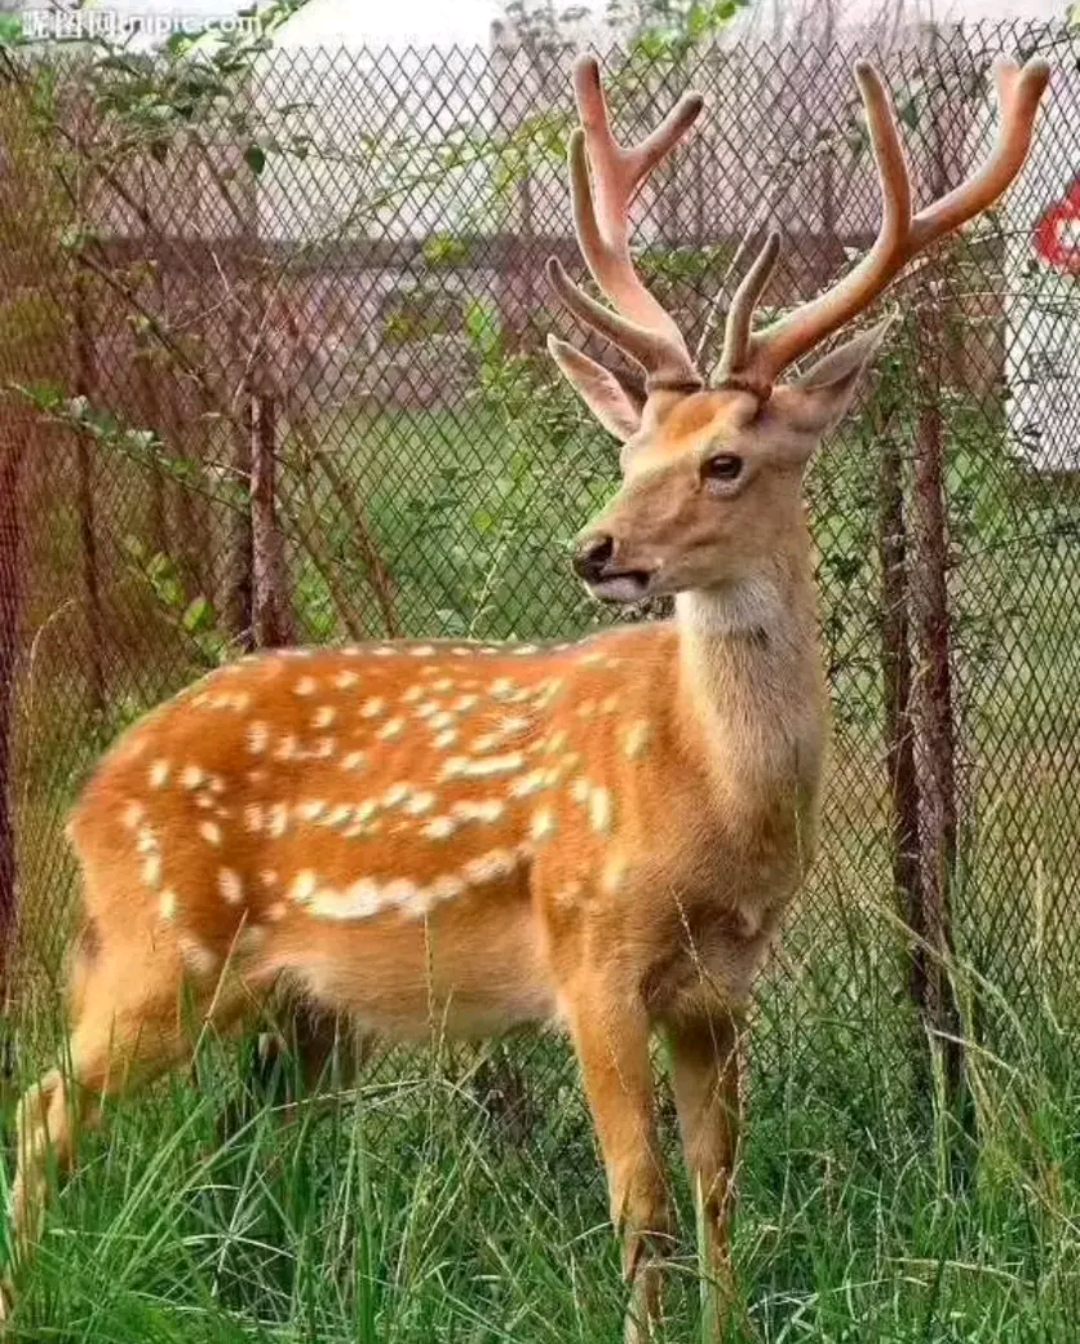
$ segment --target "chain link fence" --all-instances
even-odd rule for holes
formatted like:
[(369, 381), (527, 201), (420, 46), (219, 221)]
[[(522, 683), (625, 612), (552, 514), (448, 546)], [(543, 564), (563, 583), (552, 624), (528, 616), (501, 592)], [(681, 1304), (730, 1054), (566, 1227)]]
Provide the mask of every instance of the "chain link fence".
[[(568, 51), (498, 44), (491, 52), (262, 52), (231, 62), (3, 55), (0, 94), (0, 915), (8, 1000), (17, 1023), (52, 1005), (76, 891), (64, 814), (97, 754), (132, 719), (215, 663), (259, 645), (405, 635), (537, 638), (579, 635), (603, 619), (570, 576), (567, 544), (614, 486), (617, 454), (549, 364), (543, 342), (549, 330), (580, 339), (548, 298), (541, 268), (552, 253), (580, 276), (565, 185), (565, 140), (573, 122)], [(879, 56), (897, 102), (919, 201), (948, 190), (987, 144), (991, 57), (1045, 51), (1055, 68), (1029, 168), (1001, 207), (928, 258), (887, 300), (899, 316), (861, 404), (812, 467), (808, 486), (835, 724), (822, 853), (758, 995), (753, 1096), (889, 1059), (898, 1102), (916, 1085), (928, 1033), (977, 1039), (1006, 1054), (1031, 1002), (1066, 996), (1080, 941), (1070, 898), (1080, 879), (1080, 434), (1072, 411), (1080, 354), (1074, 165), (1080, 165), (1080, 42), (1068, 33), (997, 26), (937, 37)], [(707, 96), (701, 126), (635, 206), (639, 267), (707, 360), (741, 240), (779, 225), (787, 252), (768, 300), (778, 309), (821, 287), (873, 240), (879, 203), (847, 50), (760, 46), (608, 51), (602, 60), (617, 135), (635, 139), (654, 126), (688, 85)], [(547, 1041), (517, 1075), (498, 1062), (498, 1045), (460, 1056), (486, 1105), (565, 1153), (589, 1142), (569, 1056)], [(374, 1075), (401, 1079), (399, 1055)]]

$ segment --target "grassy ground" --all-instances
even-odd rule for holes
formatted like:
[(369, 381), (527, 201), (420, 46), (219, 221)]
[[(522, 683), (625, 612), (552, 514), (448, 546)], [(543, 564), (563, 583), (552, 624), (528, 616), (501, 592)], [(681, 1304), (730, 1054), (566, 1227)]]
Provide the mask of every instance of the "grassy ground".
[[(334, 1108), (280, 1130), (270, 1109), (255, 1109), (246, 1128), (223, 1146), (216, 1127), (235, 1081), (235, 1056), (208, 1049), (199, 1092), (171, 1083), (139, 1104), (119, 1109), (107, 1131), (84, 1143), (84, 1166), (60, 1199), (20, 1308), (17, 1338), (45, 1341), (403, 1341), (616, 1341), (621, 1307), (617, 1262), (587, 1124), (562, 1053), (550, 1044), (521, 1041), (536, 1110), (522, 1135), (501, 1126), (458, 1060), (437, 1065), (430, 1055), (390, 1061), (394, 1083), (372, 1081)], [(919, 1106), (883, 1050), (876, 1022), (820, 997), (816, 1016), (768, 1023), (785, 1067), (756, 1074), (740, 1177), (742, 1199), (735, 1246), (745, 1313), (732, 1323), (729, 1340), (1014, 1344), (1073, 1340), (1080, 1295), (1079, 1159), (1080, 1081), (1068, 1027), (1047, 1006), (1028, 1021), (1023, 1057), (974, 1059), (979, 1126), (973, 1143), (956, 1143), (952, 1124), (932, 1105)], [(667, 1340), (695, 1340), (695, 1268), (684, 1187), (680, 1182), (685, 1238), (675, 1266)]]
[[(815, 469), (810, 491), (821, 558), (823, 628), (836, 708), (836, 749), (823, 853), (757, 1009), (736, 1257), (746, 1305), (730, 1340), (998, 1344), (1075, 1339), (1080, 1295), (1080, 1057), (1075, 1049), (1077, 937), (1071, 897), (1080, 879), (1079, 703), (1075, 691), (1080, 630), (1078, 504), (1050, 483), (1029, 483), (1001, 454), (995, 425), (975, 413), (952, 421), (949, 464), (955, 541), (966, 562), (954, 572), (961, 722), (962, 875), (957, 892), (960, 991), (981, 1033), (970, 1049), (974, 1132), (963, 1138), (917, 1070), (926, 1053), (907, 1008), (890, 884), (887, 798), (881, 763), (874, 504), (877, 457), (856, 432)], [(530, 1105), (524, 1122), (506, 1127), (468, 1056), (391, 1056), (339, 1107), (282, 1131), (267, 1103), (224, 1145), (217, 1124), (240, 1080), (236, 1052), (210, 1046), (195, 1090), (173, 1083), (119, 1112), (103, 1133), (85, 1142), (85, 1164), (58, 1203), (19, 1313), (19, 1338), (47, 1341), (456, 1341), (616, 1341), (622, 1301), (599, 1164), (569, 1057), (555, 1042), (517, 1041)], [(471, 410), (467, 437), (450, 416), (430, 413), (337, 423), (319, 430), (362, 488), (375, 536), (396, 579), (400, 620), (408, 631), (539, 636), (582, 630), (594, 617), (565, 575), (565, 542), (610, 488), (615, 456), (597, 437), (559, 437), (559, 418), (502, 417)], [(40, 966), (54, 965), (72, 882), (59, 822), (98, 739), (78, 692), (78, 665), (49, 664), (76, 636), (59, 596), (36, 595), (38, 618), (61, 612), (39, 641), (35, 678), (21, 705), (19, 821), (27, 942)], [(195, 670), (189, 648), (154, 637), (150, 660), (133, 644), (119, 649), (107, 735), (125, 718)], [(20, 1069), (36, 1067), (55, 1032), (53, 987), (40, 977), (20, 1020)], [(679, 1184), (685, 1232), (667, 1338), (696, 1339), (692, 1219)], [(334, 635), (332, 607), (315, 571), (298, 557), (300, 599), (313, 638)], [(345, 517), (318, 499), (329, 549), (347, 575), (356, 561)], [(51, 550), (74, 530), (47, 527)]]

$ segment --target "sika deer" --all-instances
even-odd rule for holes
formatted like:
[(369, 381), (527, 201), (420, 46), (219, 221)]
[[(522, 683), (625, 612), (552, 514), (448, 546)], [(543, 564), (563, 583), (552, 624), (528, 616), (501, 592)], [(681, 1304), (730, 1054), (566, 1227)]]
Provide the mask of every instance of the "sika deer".
[(777, 386), (779, 373), (867, 307), (915, 254), (987, 208), (1012, 181), (1025, 159), (1048, 69), (1042, 61), (996, 66), (1002, 128), (989, 158), (967, 182), (916, 216), (894, 117), (876, 72), (856, 66), (881, 181), (884, 220), (874, 249), (832, 289), (764, 330), (751, 331), (752, 312), (778, 257), (772, 236), (734, 295), (715, 383), (707, 387), (674, 323), (634, 274), (626, 208), (648, 173), (687, 131), (703, 105), (690, 95), (642, 145), (624, 149), (611, 137), (596, 61), (581, 59), (573, 75), (583, 127), (570, 138), (569, 163), (575, 225), (587, 265), (614, 311), (586, 296), (553, 260), (550, 281), (570, 310), (640, 364), (643, 380), (615, 373), (553, 338), (552, 355), (603, 424), (622, 441), (622, 488), (579, 540), (573, 567), (597, 597), (617, 603), (674, 593), (675, 620), (613, 629), (579, 642), (545, 647), (414, 641), (261, 654), (215, 672), (136, 723), (104, 758), (75, 807), (69, 827), (84, 878), (85, 923), (71, 973), (71, 1079), (51, 1071), (21, 1101), (14, 1218), (22, 1250), (40, 1233), (48, 1145), (65, 1164), (73, 1159), (72, 1113), (89, 1120), (101, 1095), (149, 1080), (190, 1057), (181, 991), (217, 1025), (252, 1020), (274, 987), (396, 1038), (500, 1032), (518, 1023), (558, 1018), (574, 1045), (607, 1170), (613, 1221), (623, 1229), (626, 1276), (632, 1285), (627, 1337), (641, 1338), (659, 1307), (659, 1251), (673, 1230), (656, 1131), (648, 1041), (654, 1027), (667, 1033), (686, 1161), (703, 1212), (711, 1273), (726, 1284), (738, 1102), (737, 1028), (756, 970), (813, 855), (827, 720), (801, 477), (817, 443), (841, 418), (886, 329), (883, 322), (833, 352), (796, 380)]

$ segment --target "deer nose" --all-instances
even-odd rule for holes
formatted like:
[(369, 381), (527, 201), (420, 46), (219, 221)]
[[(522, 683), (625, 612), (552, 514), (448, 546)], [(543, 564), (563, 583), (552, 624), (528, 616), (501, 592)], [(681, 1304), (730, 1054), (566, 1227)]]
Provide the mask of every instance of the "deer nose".
[(611, 560), (614, 552), (614, 542), (612, 536), (605, 534), (591, 534), (580, 541), (575, 550), (572, 562), (575, 573), (586, 582), (596, 582), (602, 578), (606, 567)]

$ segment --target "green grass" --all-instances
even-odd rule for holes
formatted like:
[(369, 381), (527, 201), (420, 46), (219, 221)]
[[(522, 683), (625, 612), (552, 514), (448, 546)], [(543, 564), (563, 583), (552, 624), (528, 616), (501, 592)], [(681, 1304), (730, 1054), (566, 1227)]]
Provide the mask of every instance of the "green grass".
[[(968, 1047), (975, 1130), (964, 1136), (920, 1073), (928, 1052), (904, 997), (903, 946), (892, 899), (878, 663), (873, 441), (858, 427), (815, 465), (810, 490), (836, 726), (822, 855), (760, 994), (755, 1023), (735, 1254), (745, 1306), (728, 1339), (776, 1344), (1011, 1344), (1075, 1340), (1080, 1294), (1080, 1070), (1075, 893), (1080, 883), (1079, 757), (1080, 503), (1055, 482), (1032, 482), (1002, 454), (997, 423), (980, 408), (959, 408), (948, 425), (953, 542), (966, 561), (953, 572), (963, 829), (956, 906), (959, 993), (977, 1038)], [(241, 1080), (236, 1051), (211, 1047), (194, 1090), (176, 1079), (118, 1111), (83, 1147), (84, 1165), (56, 1204), (39, 1259), (26, 1278), (16, 1337), (44, 1341), (378, 1341), (384, 1344), (617, 1341), (623, 1299), (598, 1158), (568, 1051), (526, 1035), (508, 1048), (521, 1061), (530, 1105), (523, 1132), (505, 1126), (485, 1103), (471, 1053), (391, 1055), (342, 1103), (283, 1131), (266, 1103), (225, 1146), (216, 1125)], [(542, 404), (536, 415), (462, 414), (425, 412), (331, 421), (319, 429), (363, 495), (372, 532), (395, 578), (398, 615), (406, 631), (511, 636), (575, 634), (596, 618), (566, 574), (565, 543), (612, 487), (615, 452)], [(47, 1057), (56, 1033), (54, 971), (66, 928), (73, 873), (59, 834), (63, 811), (103, 737), (197, 669), (190, 643), (159, 625), (146, 645), (118, 640), (108, 724), (87, 718), (78, 664), (57, 661), (80, 636), (66, 611), (74, 530), (42, 514), (37, 573), (55, 575), (31, 594), (35, 623), (48, 621), (20, 707), (18, 797), (25, 951), (34, 976), (19, 1018), (20, 1067), (25, 1075)], [(315, 501), (329, 553), (377, 631), (348, 519), (322, 487)], [(676, 1165), (683, 1231), (667, 1339), (695, 1340), (697, 1292), (687, 1193)], [(299, 607), (311, 638), (338, 638), (333, 606), (316, 568), (300, 550), (294, 555)], [(137, 581), (118, 572), (109, 600), (131, 613)]]
[[(283, 1128), (270, 1105), (255, 1106), (230, 1142), (221, 1143), (217, 1123), (239, 1084), (236, 1052), (208, 1045), (196, 1091), (178, 1077), (140, 1100), (115, 1105), (106, 1130), (83, 1141), (83, 1164), (53, 1208), (39, 1257), (25, 1279), (16, 1338), (53, 1341), (238, 1340), (315, 1341), (616, 1341), (622, 1307), (616, 1255), (589, 1128), (564, 1050), (526, 1036), (509, 1047), (526, 1076), (532, 1112), (520, 1131), (506, 1129), (486, 1104), (469, 1053), (391, 1055), (350, 1095)], [(753, 1067), (735, 1252), (745, 1309), (727, 1339), (990, 1344), (1073, 1340), (1080, 1287), (1080, 1072), (1060, 1005), (1048, 1000), (1028, 1021), (1008, 1063), (976, 1050), (971, 1059), (978, 1125), (974, 1140), (963, 1139), (932, 1095), (919, 1104), (909, 1076), (880, 1047), (874, 1006), (830, 1001), (820, 969), (814, 1017), (774, 1012), (763, 1021), (784, 1064)], [(685, 1185), (676, 1167), (684, 1236), (674, 1267), (667, 1340), (695, 1340), (696, 1271)]]

